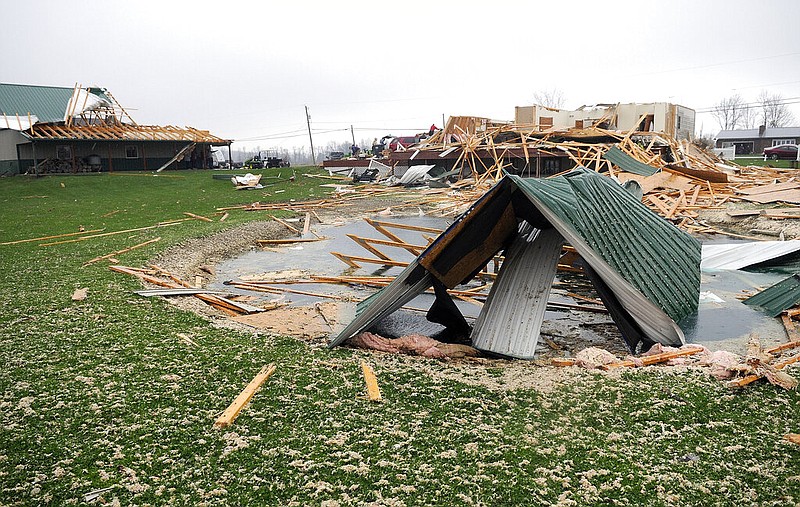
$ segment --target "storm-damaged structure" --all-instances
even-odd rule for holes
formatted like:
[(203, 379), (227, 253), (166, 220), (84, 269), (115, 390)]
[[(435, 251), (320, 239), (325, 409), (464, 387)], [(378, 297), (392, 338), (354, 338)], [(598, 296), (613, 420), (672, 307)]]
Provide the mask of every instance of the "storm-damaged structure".
[[(684, 344), (684, 335), (676, 323), (697, 310), (700, 282), (701, 245), (698, 241), (648, 209), (637, 197), (611, 178), (581, 168), (547, 180), (508, 175), (486, 193), (430, 245), (389, 285), (358, 305), (356, 318), (329, 343), (333, 347), (368, 329), (432, 286), (437, 296), (427, 315), (428, 319), (469, 337), (473, 346), (483, 351), (508, 357), (533, 358), (541, 325), (563, 244), (569, 243), (580, 256), (585, 270), (631, 351), (657, 343), (676, 346)], [(485, 304), (471, 329), (446, 291), (469, 281), (499, 252), (505, 252), (505, 259)]]
[(0, 174), (28, 173), (33, 174), (136, 170), (157, 171), (169, 168), (211, 168), (213, 164), (213, 147), (227, 147), (229, 160), (231, 141), (212, 135), (209, 131), (188, 127), (141, 125), (135, 122), (107, 89), (77, 85), (73, 88), (0, 83)]

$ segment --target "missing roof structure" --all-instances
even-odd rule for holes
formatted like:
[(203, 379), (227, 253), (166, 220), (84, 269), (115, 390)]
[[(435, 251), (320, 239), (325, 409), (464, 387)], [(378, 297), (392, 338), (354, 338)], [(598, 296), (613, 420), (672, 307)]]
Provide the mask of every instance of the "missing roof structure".
[(213, 135), (208, 131), (189, 127), (138, 125), (107, 89), (76, 84), (73, 88), (0, 83), (0, 174), (28, 173), (33, 174), (91, 172), (127, 170), (162, 170), (166, 168), (209, 168), (213, 166), (213, 147), (230, 146), (231, 141)]
[(697, 310), (700, 282), (700, 243), (651, 211), (612, 179), (581, 168), (561, 176), (544, 180), (508, 175), (492, 188), (431, 244), (389, 285), (359, 305), (357, 316), (329, 345), (335, 346), (369, 328), (428, 288), (433, 287), (438, 297), (428, 313), (429, 320), (462, 329), (465, 321), (444, 290), (469, 281), (500, 251), (505, 251), (507, 259), (471, 332), (470, 338), (476, 347), (485, 351), (510, 357), (529, 358), (533, 357), (562, 242), (571, 244), (582, 258), (589, 276), (632, 352), (641, 344), (682, 345), (685, 337), (676, 322)]

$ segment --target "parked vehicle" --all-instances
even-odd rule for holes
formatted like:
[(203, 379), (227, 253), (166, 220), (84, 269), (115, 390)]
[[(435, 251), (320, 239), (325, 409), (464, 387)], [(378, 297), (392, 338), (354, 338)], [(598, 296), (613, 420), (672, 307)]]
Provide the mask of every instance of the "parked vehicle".
[(405, 149), (414, 144), (419, 142), (419, 136), (403, 136), (392, 139), (389, 145), (389, 151), (396, 151), (399, 149)]
[(333, 151), (328, 154), (326, 158), (328, 159), (326, 160), (339, 160), (343, 158), (344, 158), (344, 152), (338, 151)]
[(260, 151), (253, 157), (244, 162), (243, 166), (248, 169), (261, 169), (265, 168), (290, 167), (289, 161), (285, 161), (281, 158), (277, 156), (277, 152), (271, 151), (267, 151), (263, 157)]
[(798, 146), (794, 144), (783, 144), (785, 145), (773, 146), (773, 147), (764, 149), (764, 157), (775, 160), (780, 159), (797, 160), (798, 152)]

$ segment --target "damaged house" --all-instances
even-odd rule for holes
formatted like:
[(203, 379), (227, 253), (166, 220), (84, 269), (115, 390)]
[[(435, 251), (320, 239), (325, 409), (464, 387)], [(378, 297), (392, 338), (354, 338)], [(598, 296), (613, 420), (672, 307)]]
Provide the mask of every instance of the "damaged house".
[(695, 111), (683, 106), (662, 102), (655, 103), (599, 104), (589, 106), (585, 105), (575, 110), (566, 110), (537, 105), (515, 107), (515, 123), (519, 125), (533, 125), (542, 130), (572, 128), (582, 129), (595, 126), (610, 130), (626, 131), (635, 130), (641, 132), (655, 132), (674, 139), (690, 139), (694, 137)]
[(171, 168), (211, 168), (213, 164), (212, 148), (227, 146), (229, 159), (231, 141), (214, 136), (208, 131), (187, 127), (138, 125), (107, 89), (77, 85), (73, 88), (0, 83), (0, 174), (35, 174), (138, 170), (155, 171)]
[(665, 163), (675, 163), (682, 167), (687, 164), (685, 147), (693, 137), (695, 111), (682, 106), (665, 103), (582, 106), (573, 112), (536, 105), (516, 108), (514, 122), (492, 120), (487, 118), (464, 116), (450, 117), (444, 128), (411, 147), (389, 153), (386, 163), (395, 175), (403, 175), (412, 166), (430, 165), (429, 179), (443, 178), (455, 173), (460, 178), (478, 175), (507, 173), (528, 177), (547, 177), (582, 166), (598, 170), (609, 147), (615, 145), (646, 164), (651, 164), (651, 155), (658, 154)]
[[(356, 318), (329, 343), (336, 346), (365, 331), (432, 286), (437, 296), (428, 313), (428, 319), (469, 338), (473, 346), (485, 352), (509, 357), (530, 358), (534, 355), (545, 310), (563, 245), (568, 242), (581, 257), (584, 269), (621, 332), (631, 351), (658, 343), (680, 347), (685, 338), (677, 322), (697, 310), (700, 282), (701, 247), (698, 241), (651, 211), (635, 196), (611, 178), (580, 168), (566, 174), (547, 179), (523, 178), (509, 174), (494, 186), (432, 243), (389, 285), (358, 305)], [(446, 291), (471, 280), (496, 254), (505, 252), (505, 259), (480, 314), (471, 329)]]

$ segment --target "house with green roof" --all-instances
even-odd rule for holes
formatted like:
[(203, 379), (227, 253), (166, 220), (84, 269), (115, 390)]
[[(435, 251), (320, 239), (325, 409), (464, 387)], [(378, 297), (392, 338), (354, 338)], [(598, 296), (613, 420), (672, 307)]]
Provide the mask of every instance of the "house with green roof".
[(227, 146), (229, 159), (231, 141), (212, 135), (209, 131), (188, 127), (138, 125), (107, 89), (95, 87), (63, 87), (0, 83), (0, 175), (128, 171), (134, 170), (151, 171), (180, 168), (211, 168), (213, 163), (212, 148)]

